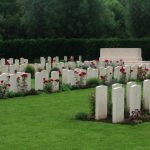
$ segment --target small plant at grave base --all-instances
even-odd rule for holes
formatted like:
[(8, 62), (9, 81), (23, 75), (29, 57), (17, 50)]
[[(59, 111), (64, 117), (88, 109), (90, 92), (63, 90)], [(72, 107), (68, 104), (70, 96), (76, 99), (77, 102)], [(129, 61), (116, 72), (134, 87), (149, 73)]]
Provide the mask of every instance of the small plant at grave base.
[(124, 123), (127, 124), (136, 124), (144, 122), (150, 121), (150, 114), (146, 111), (141, 111), (137, 109), (134, 110), (136, 111), (132, 111), (132, 113), (129, 118), (125, 119)]
[(18, 91), (24, 93), (28, 92), (27, 91), (28, 83), (27, 85), (27, 80), (28, 74), (27, 73), (23, 73), (20, 78), (19, 76), (17, 79), (17, 83)]
[(100, 76), (101, 85), (102, 84), (106, 84), (107, 79), (107, 75), (103, 76)]
[(37, 91), (33, 88), (31, 88), (31, 90), (26, 92), (27, 97), (29, 95), (39, 95), (39, 92)]
[(88, 120), (88, 114), (84, 112), (80, 112), (76, 114), (75, 117), (76, 120), (80, 120), (84, 121)]
[(92, 79), (88, 79), (86, 84), (88, 88), (89, 87), (92, 88), (90, 87), (95, 87), (101, 84), (100, 80), (97, 78), (90, 78)]
[(57, 86), (59, 82), (59, 79), (54, 79), (46, 80), (44, 77), (43, 79), (44, 87), (44, 91), (46, 91), (48, 93), (52, 93), (55, 86)]
[(48, 93), (52, 93), (52, 80), (46, 80), (44, 77), (43, 79), (44, 87), (44, 91), (46, 91)]
[(121, 84), (125, 84), (127, 82), (126, 77), (126, 73), (124, 68), (123, 66), (120, 70), (121, 75), (119, 83), (120, 82)]
[(7, 98), (7, 96), (10, 85), (8, 82), (4, 82), (2, 79), (0, 82), (0, 99), (3, 98)]
[(35, 70), (33, 66), (31, 65), (27, 65), (25, 69), (26, 74), (27, 73), (30, 73), (31, 74), (31, 78), (34, 78), (35, 72)]
[(94, 120), (95, 116), (95, 99), (96, 101), (95, 96), (95, 92), (92, 92), (89, 97), (89, 101), (90, 111), (89, 115), (91, 119), (92, 117)]
[(147, 78), (146, 75), (149, 70), (146, 68), (138, 67), (137, 80), (142, 81), (146, 79)]
[(147, 77), (147, 79), (150, 79), (150, 74), (148, 74)]
[(80, 72), (79, 75), (80, 79), (76, 84), (80, 87), (84, 87), (85, 85), (86, 80), (85, 82), (86, 79), (85, 78), (86, 76), (86, 72)]
[(110, 60), (106, 59), (105, 58), (104, 63), (105, 68), (109, 66), (109, 61)]
[(71, 86), (70, 84), (61, 84), (60, 87), (60, 91), (70, 91), (72, 87)]
[(16, 97), (16, 93), (12, 92), (8, 92), (7, 95), (8, 98), (11, 98)]

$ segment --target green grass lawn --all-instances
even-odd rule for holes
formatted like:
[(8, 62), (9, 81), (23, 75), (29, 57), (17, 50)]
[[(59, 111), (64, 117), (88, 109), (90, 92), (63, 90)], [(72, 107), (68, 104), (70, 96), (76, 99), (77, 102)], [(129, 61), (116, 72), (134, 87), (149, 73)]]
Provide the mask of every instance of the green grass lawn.
[(107, 123), (84, 121), (75, 120), (74, 117), (77, 112), (89, 112), (88, 100), (88, 96), (92, 89), (87, 89), (85, 90), (81, 90), (66, 92), (58, 93), (49, 95), (47, 94), (43, 94), (36, 96), (21, 97), (4, 100), (0, 100), (0, 150), (146, 150), (150, 149), (150, 123), (145, 123), (133, 126), (129, 125), (118, 125)]

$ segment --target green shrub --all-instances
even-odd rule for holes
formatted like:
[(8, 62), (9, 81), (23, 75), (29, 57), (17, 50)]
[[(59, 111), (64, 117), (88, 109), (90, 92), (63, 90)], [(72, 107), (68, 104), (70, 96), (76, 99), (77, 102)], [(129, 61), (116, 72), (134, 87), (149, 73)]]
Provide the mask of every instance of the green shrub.
[(91, 95), (89, 97), (90, 111), (90, 116), (96, 117), (95, 116), (95, 92), (91, 93)]
[(12, 92), (8, 92), (7, 95), (8, 98), (11, 98), (16, 97), (16, 93)]
[(120, 39), (115, 38), (111, 39), (20, 39), (0, 41), (0, 45), (1, 45), (0, 51), (1, 57), (8, 58), (12, 57), (15, 58), (25, 57), (26, 58), (33, 62), (35, 60), (33, 59), (38, 59), (42, 56), (45, 57), (50, 56), (54, 57), (55, 56), (59, 56), (61, 60), (66, 54), (66, 56), (70, 56), (72, 55), (76, 57), (74, 58), (78, 58), (79, 54), (83, 56), (83, 60), (88, 59), (97, 59), (100, 53), (99, 49), (105, 47), (103, 48), (110, 47), (114, 48), (117, 47), (122, 47), (126, 48), (131, 47), (131, 48), (138, 47), (142, 48), (142, 56), (144, 60), (149, 60), (150, 53), (149, 48), (150, 38), (136, 39)]
[(60, 87), (60, 91), (70, 91), (71, 89), (71, 85), (67, 84), (61, 84)]
[(88, 120), (88, 114), (83, 112), (80, 112), (76, 114), (75, 119), (80, 120)]
[(44, 91), (47, 93), (52, 93), (52, 84), (50, 83), (46, 84), (44, 86)]
[(100, 80), (97, 78), (90, 78), (92, 79), (88, 79), (86, 84), (88, 88), (89, 87), (92, 88), (90, 87), (95, 87), (101, 84)]
[(147, 79), (150, 79), (150, 74), (148, 74), (147, 77)]
[(31, 89), (31, 90), (26, 92), (28, 96), (29, 95), (38, 95), (39, 93), (39, 92), (32, 88)]
[(25, 69), (26, 74), (27, 73), (30, 73), (31, 74), (31, 78), (34, 78), (35, 74), (35, 70), (33, 66), (31, 65), (27, 65)]

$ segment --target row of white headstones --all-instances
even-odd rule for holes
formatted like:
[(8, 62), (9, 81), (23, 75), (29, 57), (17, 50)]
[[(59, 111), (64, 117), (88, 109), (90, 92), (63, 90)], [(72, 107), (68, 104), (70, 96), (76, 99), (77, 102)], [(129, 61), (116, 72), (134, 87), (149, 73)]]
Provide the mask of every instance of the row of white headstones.
[[(18, 86), (18, 82), (20, 82), (21, 85), (23, 83), (21, 83), (23, 78), (22, 76), (23, 74), (27, 74), (26, 80), (26, 84), (27, 84), (26, 90), (29, 91), (31, 90), (31, 75), (30, 73), (18, 72), (16, 74), (2, 73), (0, 76), (0, 80), (1, 84), (2, 84), (6, 83), (10, 85), (9, 89), (8, 87), (9, 92), (14, 92), (16, 93), (20, 91), (18, 90), (20, 90)], [(19, 81), (17, 80), (19, 77)]]
[[(130, 115), (132, 115), (132, 112), (136, 110), (141, 110), (141, 102), (142, 92), (141, 85), (139, 85), (134, 82), (128, 82), (126, 88), (126, 94), (124, 87), (123, 88), (122, 84), (116, 84), (112, 85), (112, 100), (111, 98), (112, 106), (112, 122), (115, 123), (120, 123), (124, 121), (124, 115), (125, 105)], [(96, 87), (96, 91), (95, 114), (95, 118), (96, 120), (107, 119), (108, 107), (108, 87), (103, 85), (102, 86), (98, 86)], [(144, 80), (143, 85), (143, 107), (145, 110), (149, 110), (150, 113), (150, 91), (149, 93), (150, 87), (150, 80)], [(126, 102), (125, 100), (126, 97)]]
[[(63, 62), (59, 62), (59, 57), (57, 56), (58, 57), (54, 57), (53, 60), (56, 60), (54, 61), (50, 61), (53, 59), (51, 57), (47, 57), (49, 58), (47, 59), (43, 57), (40, 58), (40, 63), (36, 63), (32, 64), (35, 69), (35, 72), (38, 72), (39, 69), (44, 70), (42, 69), (47, 69), (45, 70), (50, 71), (52, 68), (57, 67), (61, 70), (65, 67), (66, 68), (70, 68), (74, 69), (76, 67), (76, 63), (72, 61), (68, 61), (67, 63), (67, 56), (64, 56), (65, 63)], [(12, 74), (16, 72), (16, 71), (21, 72), (25, 71), (25, 69), (28, 64), (28, 59), (20, 58), (20, 61), (19, 59), (15, 59), (15, 60), (12, 58), (6, 59), (2, 58), (0, 61), (0, 72), (3, 73), (10, 73)], [(77, 65), (79, 66), (83, 63), (80, 61), (77, 61)], [(6, 61), (10, 64), (8, 65), (7, 63), (6, 65)], [(78, 58), (81, 60), (81, 56)]]
[[(94, 69), (89, 67), (87, 70), (87, 79), (92, 78), (99, 78), (99, 76), (105, 76), (108, 78), (106, 79), (109, 83), (112, 79), (113, 75), (113, 67), (111, 66), (106, 67), (108, 68), (102, 67), (97, 68), (99, 69)], [(139, 65), (135, 65), (129, 66), (130, 65), (125, 65), (124, 69), (125, 69), (127, 81), (129, 78), (136, 79), (137, 79), (138, 69)], [(9, 73), (14, 74), (15, 72), (15, 70), (22, 72), (24, 71), (25, 66), (21, 65), (19, 66), (23, 66), (19, 69), (20, 68), (15, 65), (10, 65), (9, 68), (10, 66), (10, 71)], [(118, 66), (114, 68), (114, 79), (120, 80), (122, 73), (120, 72), (121, 66)], [(2, 72), (3, 73), (8, 73), (8, 67), (7, 65), (3, 66), (0, 67), (3, 67)], [(59, 67), (60, 71), (62, 71), (64, 67), (65, 68), (67, 69), (68, 67), (65, 66), (63, 62), (61, 62)], [(147, 71), (147, 75), (149, 75), (150, 73), (150, 66), (148, 63), (147, 67), (145, 64), (141, 66), (144, 68), (148, 68), (149, 71)], [(71, 67), (72, 65), (72, 70), (77, 70), (77, 68), (75, 68), (75, 64), (74, 62), (70, 62), (72, 63)], [(49, 67), (48, 69), (46, 68), (47, 71), (50, 72), (51, 68)], [(132, 70), (132, 72), (129, 71)], [(37, 69), (36, 66), (35, 68)]]
[[(72, 86), (76, 85), (81, 79), (82, 78), (82, 85), (86, 85), (86, 81), (91, 78), (98, 78), (99, 76), (103, 76), (107, 75), (107, 81), (109, 81), (109, 83), (112, 79), (113, 69), (114, 68), (110, 66), (106, 68), (102, 67), (101, 66), (100, 70), (91, 68), (89, 68), (86, 70), (78, 68), (77, 68), (73, 70), (66, 69), (62, 69), (62, 83), (66, 84), (70, 84)], [(35, 90), (43, 90), (44, 86), (43, 79), (49, 80), (49, 71), (45, 70), (43, 70), (43, 71), (35, 73)], [(126, 78), (129, 78), (130, 76), (134, 79), (138, 78), (137, 77), (137, 67), (136, 65), (132, 67), (131, 68), (133, 69), (132, 73), (126, 71)], [(6, 76), (10, 75), (11, 78), (14, 78), (15, 81), (19, 74), (20, 75), (24, 73), (22, 72), (17, 72), (19, 73), (15, 74), (4, 73), (0, 75), (0, 80), (6, 80)], [(120, 75), (121, 77), (120, 68), (119, 66), (115, 68), (114, 74), (114, 78), (118, 79), (119, 80)], [(51, 74), (51, 79), (55, 80), (59, 80), (59, 72), (57, 71), (52, 71)], [(16, 89), (16, 81), (13, 82), (15, 83), (11, 83), (11, 87), (14, 85), (14, 89)], [(82, 77), (79, 75), (82, 72), (84, 72), (86, 75)], [(57, 87), (55, 91), (58, 91), (59, 89), (58, 83)], [(130, 67), (127, 67), (129, 71), (129, 69)], [(14, 92), (17, 90), (13, 90)], [(32, 79), (28, 80), (31, 81), (31, 80)], [(31, 76), (30, 74), (29, 77)], [(13, 88), (9, 88), (11, 89)], [(126, 67), (125, 68), (126, 70)]]

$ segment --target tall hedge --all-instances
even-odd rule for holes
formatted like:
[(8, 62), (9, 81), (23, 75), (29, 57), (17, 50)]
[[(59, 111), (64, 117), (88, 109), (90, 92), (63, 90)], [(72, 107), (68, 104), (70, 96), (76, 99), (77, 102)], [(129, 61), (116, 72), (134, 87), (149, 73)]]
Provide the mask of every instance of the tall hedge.
[(68, 56), (72, 55), (76, 57), (76, 58), (80, 55), (82, 55), (84, 59), (95, 59), (99, 57), (100, 53), (100, 48), (113, 48), (117, 47), (128, 48), (142, 48), (142, 53), (144, 61), (145, 60), (150, 60), (150, 38), (145, 38), (147, 39), (35, 39), (26, 40), (24, 39), (20, 39), (4, 41), (0, 41), (0, 57), (8, 58), (12, 57), (13, 58), (18, 58), (22, 57), (27, 58), (32, 61), (35, 59), (37, 59), (42, 56), (46, 57), (49, 56), (58, 56), (62, 59), (64, 55)]

